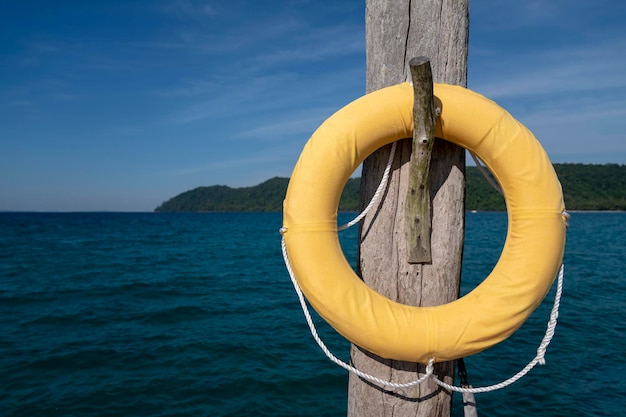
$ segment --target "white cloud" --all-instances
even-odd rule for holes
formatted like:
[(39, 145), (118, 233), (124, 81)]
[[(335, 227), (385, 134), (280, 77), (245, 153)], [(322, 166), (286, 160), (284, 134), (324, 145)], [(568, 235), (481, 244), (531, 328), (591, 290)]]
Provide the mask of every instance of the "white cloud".
[(208, 17), (215, 17), (218, 13), (215, 4), (207, 1), (176, 0), (175, 0), (162, 6), (162, 10), (167, 14), (173, 14), (179, 17), (199, 18)]
[(293, 78), (293, 74), (285, 73), (274, 74), (239, 80), (231, 80), (219, 86), (208, 99), (189, 104), (184, 108), (171, 114), (168, 118), (169, 122), (176, 124), (183, 124), (208, 119), (218, 119), (226, 117), (237, 117), (244, 107), (249, 116), (265, 108), (280, 105), (280, 99), (275, 97), (275, 91), (280, 92), (281, 85), (287, 85)]
[(198, 79), (184, 80), (181, 85), (170, 89), (164, 89), (154, 92), (157, 96), (169, 98), (174, 97), (188, 97), (192, 96), (205, 95), (209, 93), (214, 89), (219, 88), (219, 84), (216, 80), (204, 79)]
[(258, 166), (264, 167), (271, 166), (275, 166), (277, 162), (284, 162), (284, 156), (279, 153), (267, 149), (262, 152), (257, 152), (253, 154), (238, 155), (232, 156), (226, 156), (201, 164), (177, 169), (170, 171), (170, 174), (176, 176), (186, 176), (213, 171), (216, 172), (222, 171), (229, 172), (243, 168), (248, 169)]
[(10, 101), (0, 107), (8, 108), (17, 107), (26, 107), (31, 106), (35, 103), (31, 100), (27, 99), (18, 99), (16, 100)]
[(242, 137), (250, 137), (265, 138), (282, 137), (296, 135), (310, 136), (325, 119), (337, 109), (328, 107), (326, 108), (312, 109), (308, 109), (307, 114), (293, 115), (288, 120), (282, 119), (278, 122), (261, 125), (238, 133), (237, 136)]
[(280, 42), (272, 51), (266, 54), (261, 54), (258, 60), (268, 63), (278, 63), (288, 61), (312, 61), (328, 59), (333, 57), (360, 53), (365, 54), (365, 44), (363, 27), (350, 24), (340, 24), (332, 26), (312, 28), (299, 28), (293, 32), (289, 40)]
[(477, 80), (472, 82), (472, 87), (491, 98), (515, 97), (575, 92), (587, 92), (602, 89), (613, 89), (626, 88), (626, 56), (622, 53), (626, 48), (626, 40), (611, 40), (603, 44), (573, 46), (562, 48), (517, 55), (504, 64), (496, 62), (492, 64), (486, 61), (477, 64), (489, 70), (476, 73)]

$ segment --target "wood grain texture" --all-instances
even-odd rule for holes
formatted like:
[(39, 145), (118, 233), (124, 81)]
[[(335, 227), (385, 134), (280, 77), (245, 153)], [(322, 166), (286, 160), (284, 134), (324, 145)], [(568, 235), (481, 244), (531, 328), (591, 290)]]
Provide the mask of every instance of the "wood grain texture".
[(433, 95), (433, 83), (430, 62), (426, 57), (416, 57), (409, 61), (414, 93), (413, 114), (414, 127), (412, 145), (412, 155), (409, 168), (409, 185), (407, 191), (406, 207), (407, 225), (407, 239), (409, 247), (408, 263), (432, 263), (431, 242), (431, 233), (432, 223), (429, 179), (430, 163), (435, 136), (436, 116)]
[[(431, 241), (432, 262), (428, 264), (408, 264), (409, 246), (406, 237), (407, 223), (405, 212), (409, 173), (409, 162), (412, 156), (412, 139), (399, 143), (389, 184), (378, 208), (366, 216), (360, 225), (359, 240), (358, 272), (367, 284), (376, 291), (398, 302), (419, 306), (438, 305), (457, 299), (459, 290), (464, 224), (464, 179), (465, 153), (463, 149), (443, 140), (436, 140), (433, 146), (429, 178), (429, 191), (432, 204), (432, 220)], [(409, 59), (424, 55), (431, 60), (433, 81), (466, 86), (467, 79), (468, 0), (366, 0), (367, 92), (410, 80)], [(349, 382), (348, 417), (450, 416), (451, 395), (430, 381), (407, 389), (388, 389), (371, 384), (351, 374)], [(356, 367), (371, 374), (397, 382), (412, 381), (424, 372), (424, 365), (383, 359), (353, 345), (350, 358)], [(360, 202), (362, 209), (369, 202), (383, 174), (390, 148), (386, 146), (373, 154), (363, 164)], [(435, 373), (446, 382), (453, 382), (454, 363), (442, 363), (435, 366)]]

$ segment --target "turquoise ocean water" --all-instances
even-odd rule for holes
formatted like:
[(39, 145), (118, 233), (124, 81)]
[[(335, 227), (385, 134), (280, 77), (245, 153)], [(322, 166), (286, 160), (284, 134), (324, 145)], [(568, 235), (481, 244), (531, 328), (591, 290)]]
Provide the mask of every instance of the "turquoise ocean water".
[[(311, 337), (280, 255), (281, 213), (55, 213), (0, 213), (0, 416), (341, 416), (346, 414), (347, 373), (326, 359)], [(626, 213), (572, 213), (565, 256), (565, 283), (559, 325), (546, 357), (547, 362), (510, 387), (495, 392), (477, 395), (479, 414), (485, 416), (611, 416), (623, 414), (626, 385), (626, 281), (623, 274), (626, 255)], [(466, 360), (470, 382), (475, 386), (494, 384), (511, 376), (531, 360), (546, 328), (554, 288), (537, 312), (510, 340)], [(468, 213), (462, 290), (466, 292), (491, 270), (500, 252), (506, 231), (506, 213)], [(347, 361), (348, 343), (317, 319), (321, 335), (336, 354)], [(356, 228), (342, 233), (345, 255), (353, 261), (356, 255)], [(453, 416), (463, 415), (458, 393), (454, 399)], [(350, 214), (341, 214), (342, 221), (350, 220)]]

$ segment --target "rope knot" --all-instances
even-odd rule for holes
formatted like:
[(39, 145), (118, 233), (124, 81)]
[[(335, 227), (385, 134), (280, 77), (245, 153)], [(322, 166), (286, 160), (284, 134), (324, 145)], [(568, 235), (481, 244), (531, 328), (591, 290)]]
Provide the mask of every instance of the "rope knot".
[(565, 223), (566, 227), (569, 227), (569, 223), (571, 216), (567, 211), (563, 211), (562, 213), (562, 217)]
[(433, 375), (434, 367), (434, 358), (430, 358), (428, 363), (426, 367), (426, 375), (429, 376)]

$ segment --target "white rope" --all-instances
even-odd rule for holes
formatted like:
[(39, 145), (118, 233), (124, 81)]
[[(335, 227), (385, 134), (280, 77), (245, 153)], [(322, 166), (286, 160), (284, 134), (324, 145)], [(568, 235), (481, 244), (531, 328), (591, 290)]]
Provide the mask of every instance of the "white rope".
[(380, 183), (371, 200), (367, 207), (355, 218), (351, 221), (343, 225), (338, 227), (338, 231), (341, 231), (353, 226), (362, 220), (366, 215), (369, 211), (376, 203), (386, 186), (396, 150), (396, 146), (397, 142), (393, 142), (392, 145), (385, 170)]
[(500, 383), (489, 386), (472, 388), (467, 388), (450, 385), (440, 380), (435, 376), (432, 377), (437, 384), (446, 389), (458, 392), (467, 393), (480, 393), (498, 390), (508, 386), (512, 384), (523, 377), (538, 364), (545, 365), (545, 355), (548, 347), (554, 335), (557, 324), (558, 312), (560, 305), (560, 301), (562, 294), (564, 265), (561, 265), (558, 275), (556, 292), (553, 306), (551, 311), (550, 318), (548, 322), (546, 332), (537, 350), (537, 355), (521, 370), (510, 378)]
[(482, 162), (478, 156), (471, 152), (470, 153), (470, 154), (476, 165), (485, 178), (492, 187), (502, 195), (504, 195), (499, 185), (494, 181), (489, 173), (484, 167)]
[[(306, 303), (305, 298), (298, 284), (290, 264), (287, 253), (284, 237), (282, 238), (281, 244), (284, 261), (290, 276), (302, 308), (305, 317), (310, 329), (312, 335), (318, 345), (330, 360), (339, 366), (363, 378), (381, 385), (396, 388), (404, 388), (420, 384), (428, 378), (432, 376), (434, 360), (430, 360), (426, 368), (426, 373), (421, 377), (413, 381), (405, 383), (398, 383), (387, 381), (372, 375), (365, 373), (350, 365), (333, 355), (321, 339), (318, 334), (312, 319)], [(280, 229), (282, 233), (286, 230)]]
[[(385, 380), (363, 372), (341, 360), (331, 353), (318, 334), (308, 309), (305, 298), (298, 284), (288, 258), (284, 236), (281, 243), (283, 258), (312, 335), (318, 345), (330, 360), (339, 366), (363, 378), (381, 385), (396, 388), (403, 388), (420, 384), (430, 377), (439, 385), (448, 390), (469, 393), (479, 393), (497, 390), (512, 384), (524, 376), (538, 364), (545, 365), (545, 356), (547, 348), (553, 337), (556, 328), (563, 282), (563, 266), (562, 264), (558, 275), (556, 295), (548, 323), (546, 332), (537, 350), (537, 355), (520, 371), (510, 378), (500, 383), (486, 387), (466, 388), (448, 384), (438, 379), (433, 373), (434, 358), (430, 359), (424, 375), (418, 379), (407, 383), (397, 383)], [(281, 227), (280, 231), (283, 235), (287, 230)]]

